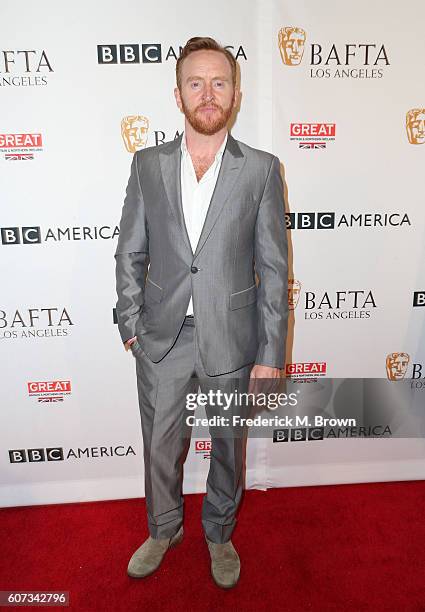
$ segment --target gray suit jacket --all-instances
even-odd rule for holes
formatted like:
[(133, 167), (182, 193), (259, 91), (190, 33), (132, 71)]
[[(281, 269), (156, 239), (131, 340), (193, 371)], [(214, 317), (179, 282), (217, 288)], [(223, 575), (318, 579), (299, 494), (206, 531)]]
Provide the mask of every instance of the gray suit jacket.
[[(237, 141), (229, 134), (216, 185), (195, 253), (191, 249), (183, 215), (180, 180), (181, 138), (137, 152), (134, 156), (120, 223), (120, 234), (115, 254), (118, 326), (123, 342), (136, 335), (146, 355), (154, 362), (159, 362), (172, 347), (181, 327), (192, 293), (198, 343), (203, 365), (209, 376), (231, 372), (252, 362), (284, 368), (288, 309), (287, 294), (287, 245), (283, 188), (278, 158)], [(255, 271), (259, 278), (258, 288), (255, 281)]]

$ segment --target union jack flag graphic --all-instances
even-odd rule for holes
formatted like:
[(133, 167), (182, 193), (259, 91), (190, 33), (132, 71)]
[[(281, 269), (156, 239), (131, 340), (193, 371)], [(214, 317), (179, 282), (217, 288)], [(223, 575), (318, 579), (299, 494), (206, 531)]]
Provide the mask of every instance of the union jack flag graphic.
[(299, 144), (299, 148), (306, 149), (325, 149), (326, 147), (326, 143), (324, 142), (300, 142)]
[(205, 459), (210, 459), (211, 457), (211, 451), (201, 451), (197, 450), (194, 452), (198, 455), (201, 454), (204, 460)]
[(63, 396), (53, 396), (49, 397), (40, 397), (38, 398), (38, 402), (48, 403), (57, 402), (63, 401)]
[(12, 154), (5, 154), (5, 159), (14, 161), (19, 160), (33, 160), (34, 158), (34, 154), (32, 153), (14, 153)]

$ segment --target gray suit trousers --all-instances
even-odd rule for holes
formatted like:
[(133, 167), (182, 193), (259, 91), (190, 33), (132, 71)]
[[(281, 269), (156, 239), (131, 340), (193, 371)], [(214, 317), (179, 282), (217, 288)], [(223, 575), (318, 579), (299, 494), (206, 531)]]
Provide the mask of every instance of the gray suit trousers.
[[(186, 408), (186, 393), (197, 393), (199, 386), (202, 393), (219, 390), (230, 393), (236, 389), (241, 392), (248, 391), (249, 378), (253, 363), (227, 374), (212, 377), (206, 374), (200, 355), (195, 324), (185, 319), (174, 344), (164, 358), (155, 363), (148, 358), (138, 340), (131, 346), (136, 362), (137, 383), (144, 448), (145, 490), (149, 532), (152, 538), (169, 538), (178, 531), (183, 522), (183, 466), (190, 444), (191, 429), (186, 422), (186, 417), (195, 413)], [(246, 430), (239, 428), (209, 426), (212, 444), (210, 464), (202, 510), (202, 525), (208, 539), (217, 543), (223, 543), (229, 540), (236, 523), (235, 515), (241, 498), (243, 485), (244, 452), (246, 440)], [(241, 414), (243, 409), (234, 407), (224, 411), (216, 406), (206, 405), (206, 416)]]

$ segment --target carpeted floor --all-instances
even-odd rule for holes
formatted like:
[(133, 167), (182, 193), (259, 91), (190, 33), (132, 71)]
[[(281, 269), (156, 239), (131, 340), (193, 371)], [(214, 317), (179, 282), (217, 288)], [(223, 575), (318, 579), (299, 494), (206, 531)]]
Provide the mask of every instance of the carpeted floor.
[(339, 611), (407, 612), (425, 611), (425, 481), (410, 482), (310, 487), (245, 492), (233, 538), (242, 562), (241, 578), (235, 590), (225, 591), (215, 586), (210, 575), (208, 552), (201, 528), (200, 517), (202, 495), (186, 495), (185, 500), (185, 536), (182, 544), (168, 552), (159, 570), (147, 579), (131, 579), (125, 574), (129, 557), (147, 536), (144, 500), (131, 500), (0, 509), (0, 590), (66, 590), (70, 592), (70, 609), (78, 611), (114, 612), (143, 610), (167, 612), (218, 611)]

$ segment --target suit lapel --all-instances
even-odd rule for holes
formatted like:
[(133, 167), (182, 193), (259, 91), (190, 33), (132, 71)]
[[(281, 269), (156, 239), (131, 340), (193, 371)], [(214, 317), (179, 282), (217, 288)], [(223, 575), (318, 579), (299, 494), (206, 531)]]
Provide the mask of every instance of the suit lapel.
[(196, 257), (202, 249), (212, 230), (237, 181), (246, 160), (236, 141), (229, 133), (219, 173), (195, 253), (193, 253), (184, 218), (181, 190), (181, 136), (173, 141), (159, 153), (159, 158), (162, 176), (168, 200), (181, 233), (182, 238), (192, 258)]
[(159, 153), (159, 157), (162, 176), (168, 200), (180, 230), (184, 243), (190, 254), (193, 258), (193, 253), (184, 219), (181, 190), (181, 150), (180, 150), (182, 135), (170, 143), (168, 147)]
[(210, 235), (212, 230), (238, 179), (246, 160), (235, 139), (229, 134), (222, 160), (220, 170), (201, 233), (195, 252), (194, 257), (198, 255)]

